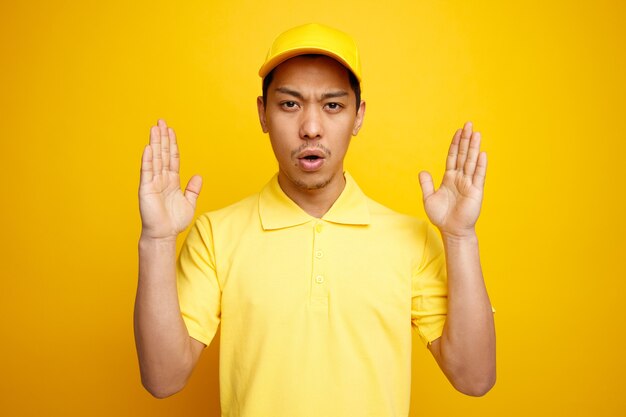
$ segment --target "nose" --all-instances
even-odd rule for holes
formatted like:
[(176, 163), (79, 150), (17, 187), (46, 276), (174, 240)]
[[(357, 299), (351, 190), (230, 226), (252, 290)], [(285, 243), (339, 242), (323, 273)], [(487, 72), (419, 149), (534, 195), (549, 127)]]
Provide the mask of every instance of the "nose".
[(314, 106), (309, 106), (300, 114), (302, 115), (300, 123), (300, 132), (299, 132), (301, 139), (308, 140), (312, 140), (321, 138), (323, 133), (323, 127), (321, 109), (319, 109)]

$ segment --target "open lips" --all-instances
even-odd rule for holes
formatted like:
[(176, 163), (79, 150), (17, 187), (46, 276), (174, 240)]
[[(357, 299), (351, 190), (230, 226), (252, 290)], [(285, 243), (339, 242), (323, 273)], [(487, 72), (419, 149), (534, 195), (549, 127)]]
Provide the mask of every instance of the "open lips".
[(316, 171), (321, 168), (324, 163), (326, 156), (324, 152), (320, 149), (308, 149), (301, 152), (297, 157), (298, 161), (298, 165), (303, 171), (310, 172)]

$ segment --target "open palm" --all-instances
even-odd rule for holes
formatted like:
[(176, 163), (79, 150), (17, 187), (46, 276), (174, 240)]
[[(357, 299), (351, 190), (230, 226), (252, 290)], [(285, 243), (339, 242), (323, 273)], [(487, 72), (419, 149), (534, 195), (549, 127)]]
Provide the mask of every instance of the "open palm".
[(139, 194), (140, 211), (142, 222), (142, 235), (151, 238), (174, 238), (181, 232), (185, 230), (192, 220), (195, 211), (196, 203), (202, 184), (202, 178), (196, 174), (190, 179), (184, 193), (181, 191), (179, 174), (180, 160), (174, 129), (168, 127), (163, 120), (159, 120), (157, 126), (152, 126), (150, 134), (150, 144), (145, 147), (142, 158)]
[(479, 132), (472, 132), (472, 124), (468, 121), (462, 129), (457, 130), (451, 143), (446, 163), (446, 170), (440, 187), (435, 191), (431, 175), (425, 171), (420, 173), (420, 184), (422, 189), (425, 211), (430, 220), (443, 233), (459, 236), (463, 236), (473, 232), (475, 224), (479, 216), (482, 202), (487, 163), (486, 153), (480, 151), (480, 141), (481, 137)]

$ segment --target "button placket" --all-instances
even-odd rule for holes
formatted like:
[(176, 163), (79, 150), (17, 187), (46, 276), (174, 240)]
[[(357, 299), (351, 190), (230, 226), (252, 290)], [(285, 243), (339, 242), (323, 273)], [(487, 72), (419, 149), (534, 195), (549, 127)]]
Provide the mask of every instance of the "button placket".
[(323, 246), (324, 237), (324, 232), (327, 225), (324, 225), (322, 221), (319, 221), (314, 224), (313, 229), (314, 238), (313, 247), (313, 265), (311, 279), (311, 306), (327, 307), (328, 303), (328, 278), (326, 275), (325, 267), (323, 259), (324, 255)]

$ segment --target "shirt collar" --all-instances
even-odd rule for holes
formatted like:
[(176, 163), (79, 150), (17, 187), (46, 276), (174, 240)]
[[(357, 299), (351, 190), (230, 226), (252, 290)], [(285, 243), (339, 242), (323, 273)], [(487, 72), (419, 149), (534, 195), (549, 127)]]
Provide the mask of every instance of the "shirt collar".
[[(304, 211), (282, 191), (278, 182), (278, 174), (276, 174), (261, 191), (259, 198), (259, 213), (262, 225), (264, 230), (280, 229), (299, 225), (317, 219)], [(349, 173), (345, 172), (346, 186), (336, 201), (321, 219), (334, 223), (356, 225), (368, 225), (370, 221), (370, 215), (367, 203), (367, 199)]]

